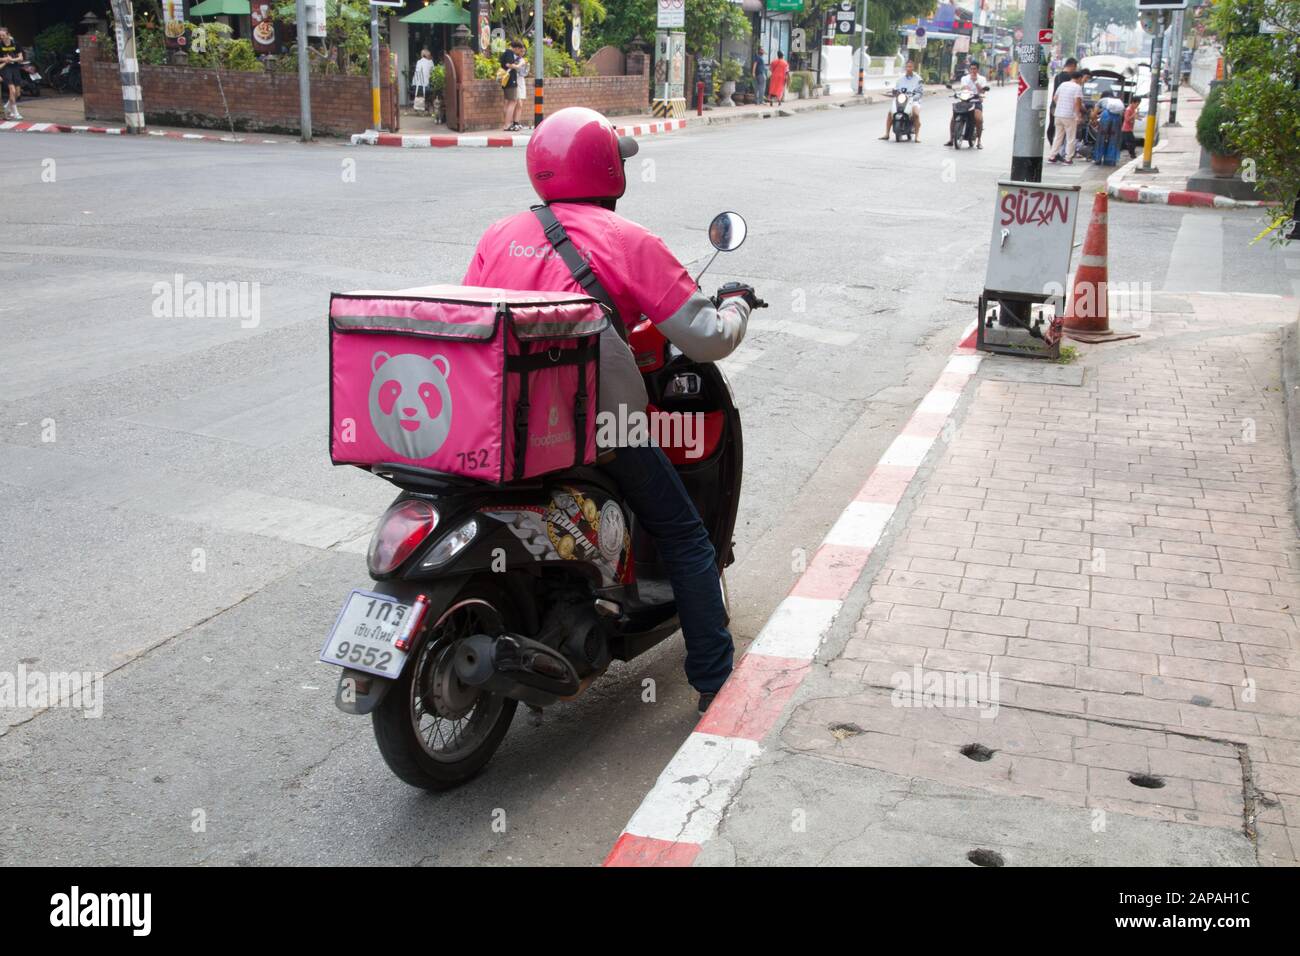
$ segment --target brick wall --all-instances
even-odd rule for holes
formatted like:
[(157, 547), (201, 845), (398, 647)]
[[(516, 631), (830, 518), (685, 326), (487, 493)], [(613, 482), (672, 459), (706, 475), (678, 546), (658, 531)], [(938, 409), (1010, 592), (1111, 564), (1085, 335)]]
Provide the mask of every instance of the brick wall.
[[(547, 78), (544, 85), (544, 108), (547, 115), (569, 106), (585, 106), (610, 116), (646, 114), (649, 110), (648, 58), (629, 55), (627, 59), (631, 75), (582, 77)], [(497, 81), (473, 79), (473, 55), (466, 49), (455, 49), (447, 53), (461, 75), (470, 78), (461, 82), (458, 99), (448, 114), (448, 122), (459, 131), (500, 129), (505, 105), (502, 89)], [(520, 120), (529, 125), (533, 114), (534, 84), (529, 80)]]
[[(237, 131), (299, 133), (300, 123), (297, 73), (237, 72), (186, 67), (140, 65), (140, 77), (146, 122), (162, 124), (229, 130), (231, 121)], [(311, 75), (311, 105), (313, 133), (343, 135), (358, 132), (373, 127), (369, 76)], [(107, 60), (88, 35), (81, 38), (85, 116), (88, 120), (123, 121), (123, 109), (117, 61)], [(385, 127), (394, 131), (398, 114), (396, 90), (386, 71), (382, 71), (381, 101)], [(387, 48), (380, 48), (385, 63), (389, 58)]]

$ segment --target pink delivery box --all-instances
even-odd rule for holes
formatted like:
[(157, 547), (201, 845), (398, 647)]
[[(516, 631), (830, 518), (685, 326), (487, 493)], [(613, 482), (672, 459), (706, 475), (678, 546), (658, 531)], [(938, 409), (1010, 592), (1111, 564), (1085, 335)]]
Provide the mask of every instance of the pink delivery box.
[(457, 286), (434, 286), (390, 292), (362, 291), (332, 294), (330, 304), (330, 450), (333, 463), (370, 467), (394, 464), (500, 484), (592, 462), (595, 457), (595, 401), (598, 394), (599, 338), (608, 321), (604, 308), (594, 299), (578, 293), (517, 291)]

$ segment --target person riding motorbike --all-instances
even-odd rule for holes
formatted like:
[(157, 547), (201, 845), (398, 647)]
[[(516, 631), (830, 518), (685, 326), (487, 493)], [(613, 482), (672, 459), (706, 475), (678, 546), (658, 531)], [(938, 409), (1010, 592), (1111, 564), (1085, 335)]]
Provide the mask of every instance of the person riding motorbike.
[[(923, 85), (920, 77), (916, 75), (914, 62), (909, 59), (905, 65), (905, 75), (894, 83), (894, 91), (906, 93), (910, 96), (910, 104), (913, 123), (913, 141), (919, 143), (920, 120), (919, 101), (923, 94)], [(885, 134), (880, 139), (888, 141), (893, 121), (893, 109), (886, 112)]]
[[(975, 108), (974, 113), (976, 146), (982, 150), (983, 111), (982, 106), (982, 94), (990, 89), (987, 78), (979, 74), (979, 63), (975, 60), (971, 60), (968, 65), (968, 73), (961, 78), (961, 88), (972, 93), (975, 98)], [(954, 146), (955, 133), (950, 129), (950, 139), (945, 145)]]
[[(529, 180), (544, 205), (506, 217), (489, 227), (480, 240), (464, 278), (465, 285), (556, 291), (587, 291), (615, 309), (612, 321), (630, 329), (643, 315), (692, 361), (715, 361), (731, 353), (742, 342), (755, 292), (745, 285), (728, 288), (725, 298), (708, 299), (659, 237), (614, 211), (626, 188), (624, 162), (638, 151), (635, 138), (619, 136), (607, 118), (591, 109), (572, 106), (554, 113), (532, 135), (525, 154)], [(685, 671), (704, 712), (731, 672), (734, 650), (723, 599), (716, 552), (685, 486), (660, 446), (623, 444), (602, 454), (597, 463), (617, 482), (638, 520), (654, 540), (669, 575), (686, 645)], [(612, 325), (601, 335), (599, 412), (621, 422), (645, 412), (649, 398), (623, 330)], [(572, 272), (561, 251), (568, 241), (581, 255), (582, 265)]]

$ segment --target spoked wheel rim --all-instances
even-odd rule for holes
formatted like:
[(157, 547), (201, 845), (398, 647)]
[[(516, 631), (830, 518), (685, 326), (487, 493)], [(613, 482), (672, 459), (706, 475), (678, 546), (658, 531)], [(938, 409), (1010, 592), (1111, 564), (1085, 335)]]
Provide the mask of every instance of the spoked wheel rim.
[(475, 598), (453, 604), (429, 629), (416, 661), (408, 710), (416, 738), (425, 754), (432, 760), (448, 763), (460, 761), (485, 744), (505, 704), (501, 695), (482, 692), (466, 686), (456, 677), (452, 666), (456, 644), (474, 634), (498, 634), (505, 628), (501, 613), (487, 601)]

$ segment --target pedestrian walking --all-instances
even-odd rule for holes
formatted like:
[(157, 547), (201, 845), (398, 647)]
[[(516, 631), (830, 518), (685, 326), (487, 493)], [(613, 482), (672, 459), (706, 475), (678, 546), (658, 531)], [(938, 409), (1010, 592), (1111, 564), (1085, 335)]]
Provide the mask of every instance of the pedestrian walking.
[(768, 90), (770, 99), (773, 105), (779, 106), (783, 104), (789, 71), (789, 64), (784, 58), (782, 51), (778, 49), (771, 64), (771, 77)]
[(11, 120), (22, 120), (17, 104), (21, 79), (21, 64), (25, 58), (22, 50), (10, 34), (7, 28), (0, 27), (0, 87), (7, 96), (5, 104), (5, 118)]
[(1137, 142), (1134, 131), (1136, 116), (1140, 103), (1140, 97), (1134, 92), (1130, 92), (1128, 105), (1124, 110), (1121, 127), (1122, 139), (1121, 148), (1128, 151), (1131, 159), (1136, 159)]
[(1079, 72), (1073, 76), (1071, 80), (1062, 84), (1053, 96), (1053, 114), (1055, 121), (1055, 136), (1052, 143), (1048, 162), (1053, 163), (1062, 162), (1067, 165), (1073, 164), (1078, 124), (1084, 116), (1083, 97), (1083, 73)]
[(412, 81), (412, 101), (413, 109), (417, 112), (425, 112), (428, 104), (428, 90), (432, 73), (433, 65), (432, 55), (429, 49), (423, 48), (413, 70)]
[(497, 78), (503, 88), (505, 131), (518, 131), (522, 129), (518, 121), (521, 102), (519, 95), (519, 70), (526, 62), (523, 57), (524, 43), (516, 38), (500, 56)]
[(1005, 58), (997, 60), (996, 73), (996, 79), (998, 87), (1002, 87), (1005, 85), (1006, 73), (1006, 60)]
[[(1066, 60), (1064, 67), (1060, 72), (1056, 72), (1053, 80), (1052, 91), (1053, 97), (1062, 84), (1072, 78), (1078, 60), (1072, 57)], [(1048, 123), (1047, 138), (1048, 143), (1054, 142), (1055, 133), (1055, 117), (1051, 116)], [(1056, 71), (1056, 62), (1054, 58), (1052, 70)]]
[(750, 69), (753, 85), (756, 104), (762, 105), (767, 103), (768, 63), (764, 48), (760, 45), (752, 59)]

